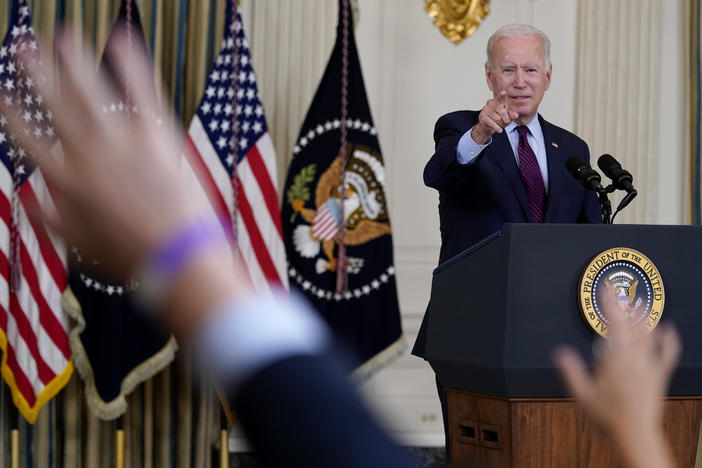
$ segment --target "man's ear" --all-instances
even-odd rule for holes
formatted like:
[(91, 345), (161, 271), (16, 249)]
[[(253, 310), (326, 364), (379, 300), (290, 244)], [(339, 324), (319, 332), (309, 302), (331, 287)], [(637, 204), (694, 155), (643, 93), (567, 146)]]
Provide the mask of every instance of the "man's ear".
[(488, 63), (486, 62), (484, 66), (485, 68), (485, 74), (488, 88), (494, 93), (494, 91), (492, 87), (491, 79), (492, 75), (492, 71)]
[(551, 79), (552, 73), (552, 64), (549, 64), (548, 69), (546, 73), (546, 78), (547, 84), (545, 89), (548, 90), (550, 86)]

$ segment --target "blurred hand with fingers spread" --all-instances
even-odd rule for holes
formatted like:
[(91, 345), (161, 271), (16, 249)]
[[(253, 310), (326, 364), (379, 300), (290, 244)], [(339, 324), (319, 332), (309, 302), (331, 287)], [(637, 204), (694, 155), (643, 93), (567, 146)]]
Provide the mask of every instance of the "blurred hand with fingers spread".
[(579, 400), (587, 414), (616, 440), (625, 460), (633, 467), (656, 467), (661, 468), (673, 466), (662, 429), (662, 403), (671, 375), (679, 356), (681, 347), (678, 336), (673, 327), (663, 324), (647, 337), (636, 336), (627, 326), (624, 316), (620, 311), (615, 297), (612, 293), (606, 300), (603, 308), (610, 325), (610, 334), (606, 343), (602, 343), (605, 350), (597, 359), (593, 372), (589, 372), (580, 356), (573, 350), (566, 347), (558, 349), (555, 354), (555, 361), (571, 394)]
[[(49, 85), (52, 80), (40, 84), (40, 90), (50, 108), (54, 111), (56, 130), (62, 141), (64, 153), (63, 165), (52, 159), (52, 155), (36, 147), (31, 148), (43, 172), (59, 192), (59, 210), (61, 219), (50, 219), (51, 224), (69, 242), (80, 246), (85, 252), (103, 260), (104, 265), (117, 275), (125, 275), (131, 271), (137, 258), (162, 240), (167, 233), (195, 215), (197, 209), (188, 198), (181, 179), (177, 174), (182, 150), (174, 136), (179, 133), (173, 128), (173, 121), (167, 114), (163, 120), (157, 120), (159, 109), (154, 93), (147, 62), (141, 54), (123, 54), (113, 50), (105, 51), (117, 65), (116, 72), (125, 75), (120, 78), (129, 82), (136, 112), (130, 113), (128, 122), (123, 116), (102, 111), (103, 103), (119, 101), (116, 91), (104, 76), (96, 80), (94, 63), (86, 57), (91, 53), (81, 51), (70, 33), (63, 33), (57, 40), (57, 48), (62, 67), (60, 92)], [(160, 173), (159, 178), (151, 175), (156, 172)]]
[[(202, 205), (203, 197), (194, 196), (181, 171), (184, 138), (169, 111), (159, 110), (147, 57), (140, 53), (124, 54), (128, 47), (125, 31), (117, 40), (114, 47), (105, 51), (110, 57), (118, 81), (130, 83), (131, 106), (135, 110), (127, 116), (102, 111), (104, 103), (120, 101), (110, 79), (95, 72), (96, 68), (92, 53), (80, 49), (72, 33), (64, 32), (57, 37), (56, 45), (61, 71), (60, 90), (53, 88), (54, 79), (34, 80), (55, 118), (56, 132), (63, 146), (64, 159), (60, 161), (23, 133), (21, 121), (6, 111), (19, 144), (30, 150), (48, 182), (55, 191), (59, 216), (44, 220), (70, 244), (79, 247), (82, 253), (100, 259), (101, 273), (121, 278), (139, 274), (140, 268), (174, 238), (202, 235), (198, 226), (212, 211)], [(193, 332), (195, 325), (201, 321), (202, 310), (228, 296), (243, 293), (249, 289), (248, 280), (234, 260), (226, 238), (222, 236), (199, 250), (168, 279), (170, 294), (164, 294), (159, 308), (167, 309), (169, 324), (180, 338)], [(43, 72), (26, 63), (27, 72), (37, 79)], [(49, 76), (56, 75), (56, 69), (49, 67), (46, 71)], [(203, 281), (207, 274), (213, 274), (214, 278)]]

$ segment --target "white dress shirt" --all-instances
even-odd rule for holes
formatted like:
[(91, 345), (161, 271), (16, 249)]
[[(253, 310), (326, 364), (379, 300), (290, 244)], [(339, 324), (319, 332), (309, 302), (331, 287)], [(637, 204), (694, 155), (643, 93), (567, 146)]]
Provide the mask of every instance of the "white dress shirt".
[(215, 307), (193, 338), (197, 358), (202, 368), (210, 369), (217, 382), (232, 394), (251, 377), (266, 366), (284, 358), (299, 355), (312, 355), (320, 353), (331, 344), (330, 333), (327, 328), (304, 299), (284, 291), (274, 291), (273, 295), (252, 295), (248, 297), (227, 300)]
[[(542, 130), (537, 115), (526, 125), (529, 131), (527, 138), (528, 142), (536, 156), (545, 186), (546, 193), (548, 193), (548, 170), (545, 144)], [(470, 164), (488, 145), (492, 143), (492, 138), (482, 145), (476, 143), (472, 138), (471, 134), (473, 127), (465, 133), (460, 139), (457, 148), (457, 162), (462, 165)], [(516, 128), (519, 125), (515, 122), (511, 122), (504, 130), (508, 137), (517, 165), (519, 165), (518, 147), (519, 141), (519, 134)]]

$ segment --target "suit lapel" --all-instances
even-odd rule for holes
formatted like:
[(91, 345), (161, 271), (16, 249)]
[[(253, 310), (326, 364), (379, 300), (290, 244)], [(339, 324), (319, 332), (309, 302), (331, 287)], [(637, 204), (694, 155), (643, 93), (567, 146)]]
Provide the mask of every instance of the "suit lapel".
[(549, 187), (544, 218), (544, 222), (552, 222), (556, 201), (552, 194), (562, 193), (563, 173), (563, 169), (564, 165), (563, 156), (558, 146), (561, 143), (553, 139), (552, 125), (546, 121), (539, 115), (539, 119), (542, 130), (547, 158), (548, 174)]
[(526, 191), (520, 176), (513, 151), (505, 131), (501, 133), (497, 133), (492, 136), (493, 140), (488, 149), (496, 160), (503, 171), (516, 197), (524, 216), (524, 220), (531, 223), (531, 219)]

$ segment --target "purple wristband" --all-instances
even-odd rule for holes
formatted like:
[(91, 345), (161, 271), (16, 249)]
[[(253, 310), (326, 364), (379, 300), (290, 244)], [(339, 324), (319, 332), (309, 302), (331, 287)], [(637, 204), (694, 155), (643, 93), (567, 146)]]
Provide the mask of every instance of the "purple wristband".
[(183, 268), (188, 264), (190, 260), (204, 250), (228, 242), (223, 225), (217, 218), (207, 220), (196, 220), (182, 227), (169, 237), (148, 256), (146, 260), (137, 271), (137, 278), (139, 285), (136, 291), (136, 298), (144, 306), (148, 308), (159, 308), (170, 288), (172, 281)]
[(162, 245), (155, 250), (150, 257), (150, 268), (154, 273), (170, 277), (174, 276), (188, 261), (196, 252), (215, 244), (223, 243), (226, 239), (219, 220), (209, 222), (199, 221), (187, 225), (165, 241)]

